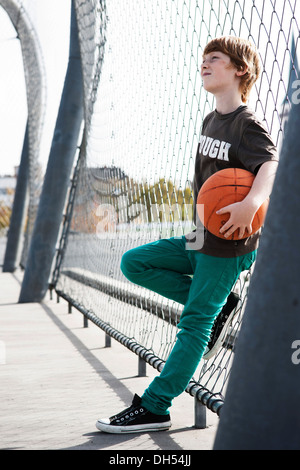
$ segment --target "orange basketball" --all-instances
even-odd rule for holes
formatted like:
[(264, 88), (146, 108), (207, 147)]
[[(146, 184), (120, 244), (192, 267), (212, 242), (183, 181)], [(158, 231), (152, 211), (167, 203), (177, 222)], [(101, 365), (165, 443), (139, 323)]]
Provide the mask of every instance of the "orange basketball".
[[(228, 240), (228, 239), (235, 240), (239, 239), (239, 230), (236, 230), (231, 236), (226, 238), (219, 231), (222, 226), (228, 221), (230, 214), (226, 213), (221, 215), (216, 214), (216, 211), (226, 206), (243, 200), (250, 190), (255, 176), (250, 172), (246, 170), (235, 168), (229, 168), (217, 172), (205, 181), (200, 190), (197, 199), (197, 210), (200, 220), (206, 229), (213, 234), (218, 237)], [(243, 239), (256, 232), (260, 229), (264, 222), (268, 206), (269, 199), (267, 199), (258, 210), (255, 215), (252, 224), (252, 230), (251, 234), (246, 230)]]

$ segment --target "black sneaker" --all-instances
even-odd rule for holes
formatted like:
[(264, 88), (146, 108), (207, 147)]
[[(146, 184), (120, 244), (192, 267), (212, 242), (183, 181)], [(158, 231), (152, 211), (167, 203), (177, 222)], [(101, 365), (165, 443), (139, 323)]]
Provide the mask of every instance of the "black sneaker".
[(131, 406), (118, 414), (109, 418), (105, 418), (99, 419), (96, 423), (97, 429), (108, 433), (130, 433), (167, 430), (171, 427), (170, 415), (160, 415), (154, 414), (149, 411), (143, 406), (141, 406), (141, 398), (135, 393)]
[(231, 292), (228, 297), (226, 303), (221, 311), (215, 320), (211, 331), (211, 335), (205, 351), (203, 357), (203, 359), (207, 360), (214, 356), (219, 350), (221, 348), (227, 333), (227, 331), (237, 311), (236, 307), (240, 299), (237, 293)]

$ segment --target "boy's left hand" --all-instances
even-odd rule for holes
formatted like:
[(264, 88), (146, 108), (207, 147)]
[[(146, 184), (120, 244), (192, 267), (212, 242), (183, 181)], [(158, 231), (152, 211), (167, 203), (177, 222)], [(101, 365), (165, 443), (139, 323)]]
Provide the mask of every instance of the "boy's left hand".
[(257, 209), (250, 204), (246, 200), (223, 207), (215, 213), (219, 215), (226, 213), (230, 213), (229, 220), (221, 227), (220, 232), (222, 234), (227, 238), (231, 236), (239, 228), (239, 239), (243, 238), (246, 231), (250, 234), (252, 230), (252, 222)]
[(239, 236), (240, 240), (244, 236), (246, 229), (248, 232), (248, 237), (252, 230), (252, 222), (257, 211), (263, 202), (270, 196), (277, 168), (278, 162), (276, 161), (268, 161), (262, 164), (255, 178), (250, 191), (242, 201), (224, 207), (216, 212), (220, 215), (226, 213), (230, 213), (229, 219), (219, 231), (227, 238), (235, 232), (235, 230), (239, 229)]

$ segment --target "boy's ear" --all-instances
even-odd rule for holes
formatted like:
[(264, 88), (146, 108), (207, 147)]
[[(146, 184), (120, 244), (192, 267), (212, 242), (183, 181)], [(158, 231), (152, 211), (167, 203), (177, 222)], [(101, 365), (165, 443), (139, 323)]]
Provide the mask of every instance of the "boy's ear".
[(238, 76), (242, 76), (246, 74), (248, 70), (248, 66), (246, 65), (244, 66), (240, 66), (237, 70), (236, 75)]

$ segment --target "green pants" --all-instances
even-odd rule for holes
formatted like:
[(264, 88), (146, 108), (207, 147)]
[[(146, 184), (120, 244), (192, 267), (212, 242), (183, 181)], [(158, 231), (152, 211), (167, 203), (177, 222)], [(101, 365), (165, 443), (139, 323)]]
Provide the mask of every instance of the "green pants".
[(201, 359), (209, 339), (212, 326), (216, 317), (226, 302), (228, 296), (241, 272), (249, 269), (256, 257), (256, 251), (236, 258), (228, 258), (214, 257), (200, 253), (194, 250), (186, 249), (186, 237), (176, 238), (162, 239), (127, 251), (123, 256), (121, 262), (121, 269), (124, 275), (132, 282), (156, 292), (161, 295), (184, 305), (179, 324), (176, 342), (168, 358), (160, 375), (153, 380), (142, 396), (142, 405), (155, 414), (167, 414), (173, 399), (184, 391), (192, 377)]

